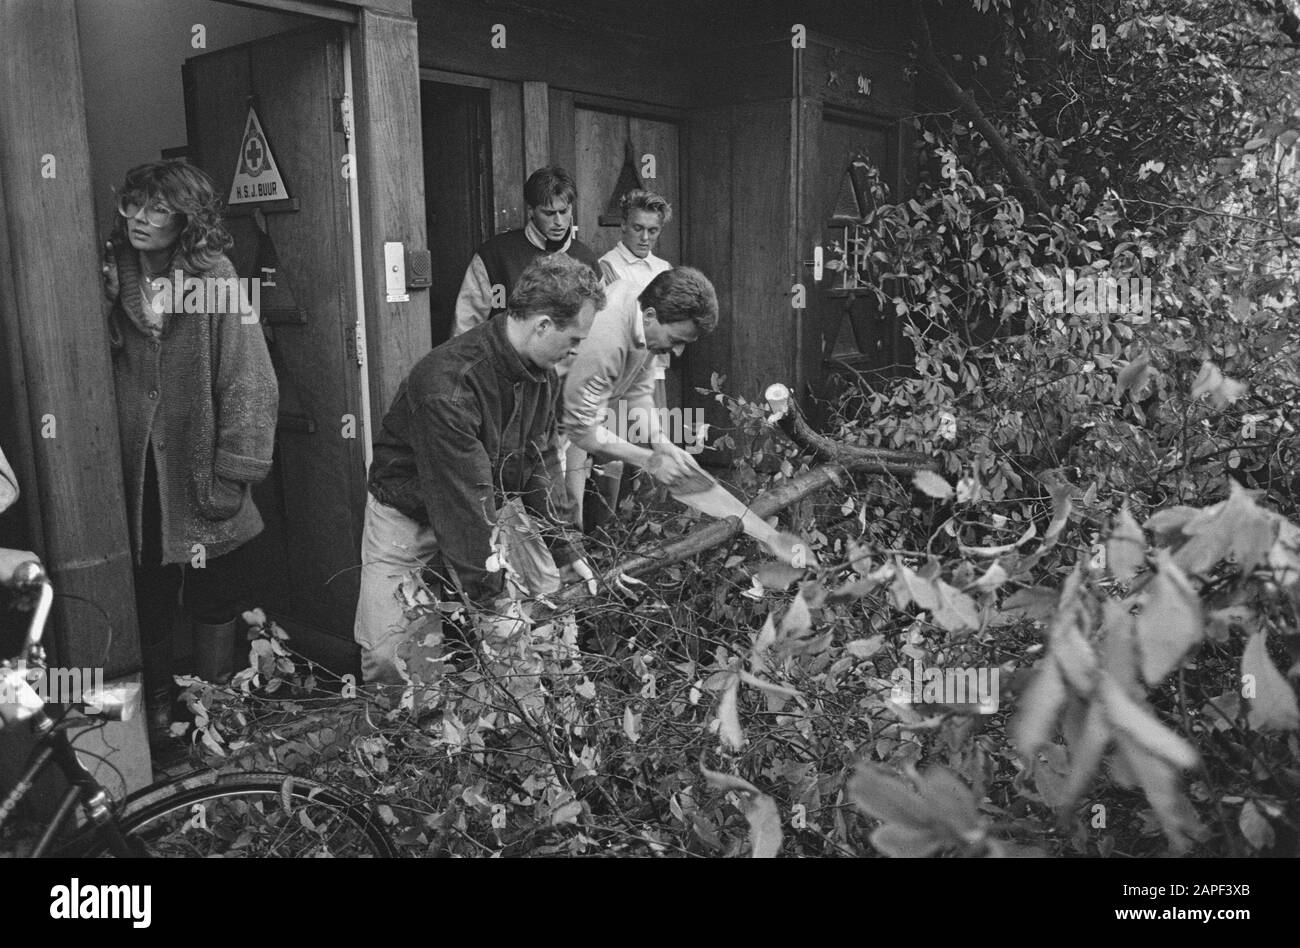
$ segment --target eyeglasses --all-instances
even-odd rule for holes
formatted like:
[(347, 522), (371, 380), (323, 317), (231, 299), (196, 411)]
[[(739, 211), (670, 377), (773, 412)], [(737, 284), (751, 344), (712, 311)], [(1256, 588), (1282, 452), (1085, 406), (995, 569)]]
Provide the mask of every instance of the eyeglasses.
[(169, 208), (158, 199), (154, 199), (146, 204), (144, 198), (137, 194), (128, 194), (119, 197), (117, 209), (119, 214), (128, 220), (135, 219), (143, 207), (145, 211), (144, 221), (151, 227), (158, 228), (166, 226), (176, 212)]

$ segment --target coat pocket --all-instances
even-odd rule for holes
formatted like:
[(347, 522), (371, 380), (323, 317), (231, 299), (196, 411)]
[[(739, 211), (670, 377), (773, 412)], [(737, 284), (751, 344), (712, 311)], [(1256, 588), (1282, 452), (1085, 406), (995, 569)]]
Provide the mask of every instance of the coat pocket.
[(228, 480), (212, 473), (206, 498), (201, 487), (199, 500), (200, 512), (209, 520), (226, 520), (236, 515), (242, 509), (249, 490), (247, 483)]

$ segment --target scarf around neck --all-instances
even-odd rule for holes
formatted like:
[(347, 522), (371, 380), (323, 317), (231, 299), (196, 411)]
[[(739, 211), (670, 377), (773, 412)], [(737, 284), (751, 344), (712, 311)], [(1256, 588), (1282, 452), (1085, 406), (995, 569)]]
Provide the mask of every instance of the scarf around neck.
[[(125, 313), (135, 327), (146, 336), (155, 340), (161, 338), (165, 324), (165, 314), (161, 307), (154, 305), (160, 291), (165, 293), (167, 285), (161, 290), (151, 284), (143, 272), (139, 252), (132, 250), (117, 253), (119, 280), (119, 300)], [(175, 271), (180, 268), (175, 263), (174, 252), (166, 267), (155, 280), (175, 280)]]

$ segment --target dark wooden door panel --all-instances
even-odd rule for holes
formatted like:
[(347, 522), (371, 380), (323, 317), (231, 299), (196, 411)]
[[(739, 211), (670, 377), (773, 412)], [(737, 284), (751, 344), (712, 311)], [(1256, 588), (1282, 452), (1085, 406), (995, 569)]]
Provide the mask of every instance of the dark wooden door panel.
[[(829, 270), (809, 300), (812, 318), (806, 325), (813, 336), (811, 343), (821, 355), (820, 377), (812, 379), (814, 391), (821, 397), (830, 397), (850, 379), (859, 377), (875, 385), (896, 371), (900, 336), (897, 319), (891, 306), (880, 306), (870, 288), (844, 289), (842, 273)], [(853, 204), (844, 199), (845, 191), (852, 192), (845, 179), (853, 159), (863, 157), (878, 170), (887, 174), (890, 163), (891, 132), (881, 126), (827, 117), (821, 123), (814, 188), (815, 202), (812, 210), (828, 260), (832, 259), (831, 248), (834, 241), (843, 246), (854, 228), (831, 224), (838, 206)]]
[[(253, 544), (260, 564), (260, 600), (273, 614), (350, 640), (357, 593), (359, 536), (364, 500), (364, 451), (359, 389), (362, 380), (355, 349), (350, 225), (343, 162), (347, 142), (337, 123), (337, 104), (344, 92), (340, 32), (330, 27), (287, 34), (190, 59), (186, 66), (187, 114), (193, 159), (213, 176), (223, 194), (228, 195), (250, 101), (255, 103), (270, 146), (296, 208), (252, 216), (246, 207), (232, 207), (229, 223), (237, 244), (231, 255), (242, 275), (259, 276), (270, 252), (276, 260), (274, 295), (280, 316), (264, 322), (282, 396), (273, 474), (254, 494), (268, 528)], [(264, 301), (274, 292), (264, 287)]]
[(621, 237), (618, 227), (603, 226), (598, 222), (618, 182), (625, 158), (625, 145), (628, 135), (628, 115), (579, 107), (575, 111), (575, 145), (576, 167), (570, 170), (578, 186), (578, 200), (575, 216), (580, 238), (599, 256), (613, 247)]
[[(683, 180), (681, 163), (679, 157), (679, 126), (673, 123), (632, 116), (629, 120), (629, 130), (636, 160), (639, 166), (646, 155), (654, 155), (656, 177), (642, 180), (646, 188), (664, 195), (674, 207), (674, 219), (663, 229), (654, 253), (675, 265), (684, 263), (681, 254), (681, 221), (686, 210), (683, 200)], [(620, 238), (616, 234), (614, 243)]]
[[(424, 155), (426, 220), (432, 254), (433, 273), (430, 297), (432, 341), (435, 346), (449, 338), (454, 322), (454, 307), (465, 272), (476, 248), (493, 233), (492, 220), (490, 93), (484, 89), (427, 81), (421, 83), (421, 102)], [(517, 191), (523, 185), (511, 183), (505, 186)]]
[[(574, 111), (574, 148), (576, 167), (572, 169), (579, 191), (576, 219), (579, 225), (579, 236), (599, 257), (612, 248), (622, 239), (620, 226), (600, 224), (600, 219), (617, 187), (626, 158), (629, 140), (638, 175), (642, 172), (644, 156), (654, 155), (654, 178), (643, 177), (642, 183), (645, 188), (662, 194), (674, 207), (674, 218), (664, 229), (653, 253), (674, 265), (686, 263), (681, 256), (684, 203), (679, 127), (676, 123), (613, 111), (578, 107)], [(684, 403), (682, 360), (674, 357), (665, 383), (669, 405), (678, 407)]]
[(680, 161), (678, 124), (615, 112), (578, 107), (574, 111), (576, 168), (572, 169), (579, 191), (577, 214), (580, 238), (599, 256), (614, 247), (622, 237), (618, 225), (601, 225), (599, 221), (617, 185), (625, 160), (627, 141), (631, 141), (634, 160), (639, 174), (646, 155), (654, 155), (655, 178), (643, 177), (643, 187), (664, 195), (674, 207), (674, 219), (662, 232), (654, 253), (675, 265), (681, 263), (682, 170)]

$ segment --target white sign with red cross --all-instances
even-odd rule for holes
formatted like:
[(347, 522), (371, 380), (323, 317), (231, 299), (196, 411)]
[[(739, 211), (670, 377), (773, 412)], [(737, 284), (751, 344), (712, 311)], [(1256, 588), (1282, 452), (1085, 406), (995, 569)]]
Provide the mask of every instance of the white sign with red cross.
[(255, 110), (250, 106), (228, 203), (232, 205), (288, 200), (290, 196), (270, 149), (267, 139)]

